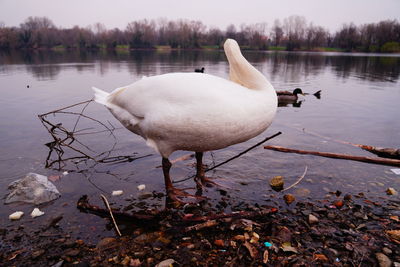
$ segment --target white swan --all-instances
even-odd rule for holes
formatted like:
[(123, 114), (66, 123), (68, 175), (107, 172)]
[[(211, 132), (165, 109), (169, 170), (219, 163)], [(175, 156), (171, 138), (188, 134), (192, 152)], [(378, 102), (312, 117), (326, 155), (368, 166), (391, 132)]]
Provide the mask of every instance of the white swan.
[(244, 58), (236, 41), (228, 38), (224, 45), (224, 50), (230, 65), (230, 81), (219, 77), (201, 73), (173, 73), (143, 78), (133, 84), (115, 89), (111, 94), (96, 88), (92, 88), (95, 92), (95, 101), (106, 106), (117, 119), (130, 131), (143, 137), (146, 141), (147, 145), (155, 149), (161, 156), (166, 188), (169, 197), (174, 200), (179, 200), (175, 197), (183, 193), (173, 187), (169, 174), (171, 164), (168, 159), (171, 153), (177, 150), (196, 151), (197, 171), (196, 177), (204, 182), (204, 171), (202, 165), (202, 152), (224, 148), (231, 145), (243, 142), (260, 134), (270, 125), (275, 115), (277, 107), (277, 97), (274, 89), (267, 79)]

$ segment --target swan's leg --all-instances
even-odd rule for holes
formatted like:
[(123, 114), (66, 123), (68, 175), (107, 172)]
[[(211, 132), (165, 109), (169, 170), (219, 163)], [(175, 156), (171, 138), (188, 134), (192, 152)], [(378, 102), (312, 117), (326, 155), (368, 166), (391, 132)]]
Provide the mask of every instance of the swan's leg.
[(185, 202), (178, 199), (178, 196), (184, 198), (184, 197), (200, 199), (205, 199), (204, 197), (198, 196), (194, 196), (180, 189), (178, 189), (173, 186), (169, 172), (172, 165), (168, 158), (163, 157), (162, 160), (162, 167), (163, 171), (166, 190), (167, 194), (167, 198), (173, 202), (177, 205), (185, 204)]
[(219, 185), (213, 181), (209, 178), (205, 177), (205, 171), (203, 163), (202, 165), (203, 152), (195, 152), (196, 164), (196, 175), (195, 180), (197, 185), (197, 189), (201, 191), (203, 185), (210, 185), (208, 184)]

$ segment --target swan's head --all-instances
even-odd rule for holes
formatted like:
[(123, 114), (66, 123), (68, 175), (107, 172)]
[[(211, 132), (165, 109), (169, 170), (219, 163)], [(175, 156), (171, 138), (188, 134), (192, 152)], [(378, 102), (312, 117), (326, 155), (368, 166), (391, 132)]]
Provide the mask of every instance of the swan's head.
[(237, 42), (233, 39), (227, 39), (224, 44), (224, 49), (225, 53), (228, 57), (229, 59), (229, 55), (241, 54), (240, 52), (240, 48)]

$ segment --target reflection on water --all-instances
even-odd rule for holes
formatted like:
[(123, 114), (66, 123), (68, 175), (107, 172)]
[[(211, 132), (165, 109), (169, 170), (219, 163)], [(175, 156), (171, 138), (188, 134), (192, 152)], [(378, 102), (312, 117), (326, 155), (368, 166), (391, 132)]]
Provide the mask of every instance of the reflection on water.
[[(226, 61), (222, 51), (180, 51), (172, 50), (124, 51), (120, 52), (112, 51), (74, 51), (64, 52), (48, 51), (0, 52), (0, 61), (3, 66), (1, 72), (10, 71), (3, 65), (26, 65), (27, 71), (40, 80), (54, 80), (62, 68), (75, 68), (78, 72), (94, 70), (94, 64), (99, 63), (100, 73), (104, 76), (111, 68), (118, 68), (115, 63), (129, 62), (128, 67), (132, 74), (139, 75), (154, 75), (158, 71), (162, 73), (162, 66), (178, 66), (177, 71), (181, 65), (193, 65), (197, 67), (196, 63), (205, 61), (209, 64), (215, 64)], [(351, 76), (372, 81), (381, 81), (396, 82), (400, 75), (400, 55), (387, 55), (377, 54), (373, 55), (365, 54), (331, 53), (322, 53), (304, 52), (300, 53), (284, 52), (245, 52), (246, 58), (254, 64), (258, 65), (268, 61), (272, 69), (271, 74), (273, 78), (284, 74), (286, 80), (299, 80), (300, 76), (317, 75), (327, 67), (332, 68), (337, 77), (344, 78)], [(147, 69), (157, 63), (159, 70)]]
[[(38, 119), (37, 115), (90, 99), (93, 95), (89, 87), (94, 86), (110, 91), (114, 88), (128, 84), (144, 76), (173, 72), (192, 72), (197, 68), (205, 67), (205, 73), (228, 78), (229, 69), (223, 51), (154, 51), (95, 52), (91, 51), (45, 52), (12, 52), (0, 54), (0, 85), (2, 96), (0, 100), (0, 197), (6, 194), (8, 184), (30, 172), (61, 176), (56, 185), (63, 194), (62, 198), (44, 209), (46, 213), (50, 208), (61, 210), (79, 225), (82, 220), (103, 230), (104, 221), (92, 217), (78, 216), (75, 208), (76, 200), (85, 193), (97, 200), (100, 191), (124, 190), (124, 198), (112, 200), (122, 207), (135, 203), (151, 203), (159, 208), (164, 203), (155, 199), (138, 200), (137, 184), (145, 184), (149, 192), (164, 192), (160, 157), (147, 147), (141, 138), (124, 129), (102, 105), (91, 105), (85, 110), (85, 114), (117, 129), (113, 131), (118, 141), (116, 145), (106, 131), (93, 136), (85, 134), (101, 130), (82, 118), (75, 129), (76, 117), (48, 115), (48, 119), (55, 125), (61, 122), (64, 129), (74, 129), (81, 134), (75, 136), (88, 155), (97, 155), (112, 148), (113, 154), (100, 164), (87, 160), (78, 162), (75, 166), (65, 165), (61, 172), (46, 168), (46, 158), (58, 160), (59, 154), (67, 158), (68, 152), (58, 154), (53, 152), (57, 145)], [(302, 96), (294, 102), (279, 108), (274, 122), (268, 130), (253, 140), (205, 155), (205, 163), (210, 164), (222, 162), (278, 131), (284, 133), (267, 143), (299, 149), (370, 156), (366, 151), (332, 140), (338, 140), (383, 147), (399, 147), (400, 124), (398, 119), (400, 96), (400, 57), (396, 55), (375, 55), (326, 53), (246, 52), (245, 57), (267, 76), (277, 90), (292, 90), (298, 87), (310, 95)], [(268, 180), (275, 175), (284, 175), (287, 185), (293, 184), (308, 166), (308, 170), (304, 180), (291, 191), (299, 199), (317, 199), (337, 190), (351, 194), (365, 192), (381, 201), (391, 201), (385, 192), (387, 187), (400, 188), (400, 179), (388, 167), (362, 163), (275, 152), (258, 148), (215, 170), (210, 175), (229, 185), (231, 198), (238, 202), (249, 201), (265, 204), (282, 201), (282, 196), (268, 188)], [(176, 181), (194, 173), (193, 159), (175, 164), (170, 173)], [(0, 225), (16, 207), (30, 213), (29, 207), (1, 205), (0, 210)], [(218, 203), (220, 197), (215, 189), (207, 189), (206, 195)], [(194, 186), (192, 179), (176, 185), (181, 188)], [(179, 152), (172, 154), (172, 159), (188, 154), (187, 152)], [(320, 99), (312, 95), (322, 89)], [(65, 176), (61, 175), (65, 169), (70, 172)], [(49, 155), (49, 146), (54, 149)]]

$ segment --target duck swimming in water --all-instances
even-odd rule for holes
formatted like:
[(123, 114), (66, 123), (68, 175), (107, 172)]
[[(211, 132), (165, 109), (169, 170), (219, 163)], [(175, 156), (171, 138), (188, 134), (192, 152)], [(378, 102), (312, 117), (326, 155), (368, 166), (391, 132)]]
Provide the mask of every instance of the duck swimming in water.
[(197, 69), (196, 67), (195, 72), (202, 73), (204, 73), (205, 68), (203, 66), (201, 69)]
[(263, 74), (256, 69), (244, 58), (236, 41), (229, 38), (224, 44), (224, 50), (229, 63), (230, 73), (230, 80), (207, 74), (191, 73), (172, 73), (149, 77), (145, 77), (130, 85), (117, 88), (111, 94), (94, 87), (95, 95), (95, 101), (106, 106), (111, 112), (127, 129), (144, 138), (146, 144), (158, 152), (162, 158), (163, 175), (168, 198), (176, 203), (183, 203), (180, 199), (189, 196), (186, 192), (178, 189), (173, 186), (169, 172), (172, 165), (168, 158), (174, 151), (181, 150), (194, 151), (197, 163), (196, 180), (204, 183), (206, 179), (202, 159), (204, 152), (223, 148), (246, 141), (265, 131), (272, 122), (277, 109), (277, 96), (273, 87)]
[(286, 91), (277, 91), (278, 103), (288, 101), (297, 101), (298, 97), (298, 95), (305, 95), (302, 90), (303, 89), (297, 88), (292, 91), (294, 92)]

